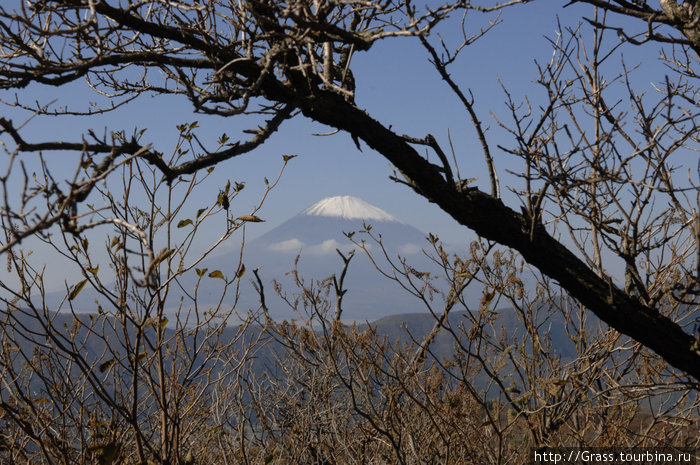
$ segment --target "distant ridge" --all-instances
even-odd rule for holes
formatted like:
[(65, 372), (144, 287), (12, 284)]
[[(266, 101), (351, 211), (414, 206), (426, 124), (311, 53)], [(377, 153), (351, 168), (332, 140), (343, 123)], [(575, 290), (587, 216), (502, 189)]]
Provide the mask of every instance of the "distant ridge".
[(325, 198), (303, 211), (301, 215), (315, 216), (338, 217), (348, 219), (375, 220), (402, 223), (401, 221), (383, 210), (368, 203), (357, 197), (347, 196), (335, 196)]

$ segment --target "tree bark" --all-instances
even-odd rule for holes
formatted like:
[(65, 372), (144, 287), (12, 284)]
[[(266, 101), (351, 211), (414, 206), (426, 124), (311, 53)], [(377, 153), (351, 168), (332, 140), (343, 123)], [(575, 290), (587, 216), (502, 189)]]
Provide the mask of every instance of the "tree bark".
[(411, 181), (423, 196), (435, 203), (458, 222), (485, 238), (517, 250), (526, 261), (554, 280), (573, 297), (584, 305), (603, 321), (618, 331), (634, 339), (663, 357), (671, 365), (700, 381), (700, 353), (694, 349), (694, 337), (684, 331), (678, 324), (619, 289), (610, 279), (601, 278), (571, 251), (540, 227), (531, 236), (531, 223), (530, 219), (506, 206), (502, 201), (478, 190), (460, 192), (452, 185), (405, 140), (338, 95), (330, 92), (322, 92), (315, 96), (304, 100), (300, 106), (304, 115), (314, 120), (345, 131), (360, 139), (387, 159)]

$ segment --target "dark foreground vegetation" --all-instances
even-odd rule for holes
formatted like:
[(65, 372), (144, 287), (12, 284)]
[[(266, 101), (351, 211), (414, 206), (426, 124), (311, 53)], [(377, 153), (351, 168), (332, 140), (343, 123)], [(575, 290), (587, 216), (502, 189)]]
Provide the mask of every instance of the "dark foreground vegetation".
[[(0, 97), (5, 104), (43, 121), (67, 118), (76, 125), (53, 140), (27, 130), (25, 123), (1, 116), (0, 253), (8, 268), (0, 285), (0, 462), (10, 464), (403, 464), (526, 463), (531, 448), (570, 446), (698, 448), (700, 348), (698, 297), (700, 293), (700, 210), (697, 178), (699, 2), (574, 0), (568, 4), (589, 8), (577, 24), (562, 24), (551, 37), (552, 50), (536, 67), (537, 98), (504, 90), (507, 117), (494, 120), (505, 136), (495, 144), (471, 91), (462, 86), (457, 64), (479, 69), (464, 53), (485, 34), (498, 34), (498, 12), (539, 2), (519, 0), (504, 3), (455, 1), (427, 7), (412, 1), (124, 0), (20, 0), (0, 3)], [(250, 156), (291, 119), (306, 118), (348, 135), (358, 148), (388, 160), (395, 170), (390, 179), (433, 203), (480, 237), (457, 254), (445, 253), (437, 236), (428, 236), (425, 249), (434, 268), (419, 269), (387, 251), (371, 228), (347, 234), (359, 253), (371, 255), (380, 275), (422, 303), (431, 319), (427, 327), (400, 332), (343, 324), (344, 276), (352, 271), (352, 256), (340, 254), (339, 273), (318, 282), (293, 271), (284, 287), (244, 261), (244, 245), (237, 261), (224, 269), (207, 269), (205, 260), (224, 242), (244, 243), (246, 224), (260, 221), (259, 210), (280, 177), (266, 178), (257, 205), (242, 212), (237, 202), (246, 184), (232, 175), (205, 201), (198, 195), (234, 157)], [(468, 177), (477, 157), (430, 133), (407, 134), (372, 117), (357, 91), (355, 55), (374, 52), (376, 42), (407, 41), (421, 60), (427, 58), (464, 110), (483, 159), (483, 180)], [(223, 117), (248, 129), (202, 142), (196, 121), (179, 125), (174, 141), (151, 141), (147, 128), (94, 130), (71, 118), (129, 110), (132, 100), (149, 93), (189, 103), (194, 112)], [(62, 258), (67, 287), (59, 303), (46, 298), (46, 251)], [(34, 92), (50, 86), (61, 91), (81, 82), (94, 94), (83, 102), (37, 102)], [(622, 52), (640, 47), (665, 71), (639, 77)], [(219, 303), (203, 305), (198, 292), (204, 279), (222, 283)], [(83, 292), (99, 296), (91, 315), (77, 314), (72, 304)], [(253, 309), (239, 305), (242, 279), (257, 285)], [(272, 321), (269, 309), (282, 305), (296, 320)], [(478, 303), (464, 297), (473, 285), (482, 291)], [(296, 156), (279, 154), (284, 167)]]
[[(165, 320), (167, 312), (153, 310), (152, 316), (137, 320), (107, 312), (96, 314), (46, 313), (37, 307), (15, 308), (3, 314), (3, 374), (0, 458), (6, 463), (145, 463), (204, 463), (326, 464), (331, 463), (527, 463), (532, 448), (549, 446), (698, 448), (698, 400), (696, 392), (670, 373), (653, 353), (588, 316), (580, 305), (541, 286), (529, 293), (513, 276), (514, 256), (495, 254), (496, 262), (460, 261), (487, 285), (479, 305), (428, 297), (431, 292), (426, 275), (417, 281), (412, 267), (393, 271), (438, 313), (395, 315), (369, 325), (341, 322), (343, 289), (341, 280), (307, 281), (297, 275), (298, 289), (283, 294), (297, 322), (274, 322), (267, 318), (266, 301), (239, 326), (230, 310), (211, 309), (199, 318)], [(510, 276), (510, 285), (490, 280)], [(452, 270), (455, 286), (462, 272)], [(495, 284), (501, 291), (501, 298), (494, 297)]]

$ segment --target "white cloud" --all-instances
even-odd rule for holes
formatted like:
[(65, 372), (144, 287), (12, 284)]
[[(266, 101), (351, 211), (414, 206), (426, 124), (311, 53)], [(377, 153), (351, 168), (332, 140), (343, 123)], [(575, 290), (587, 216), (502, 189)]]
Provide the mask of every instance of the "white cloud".
[[(296, 238), (292, 238), (287, 240), (271, 244), (267, 248), (272, 251), (287, 253), (295, 253), (302, 252), (302, 254), (320, 255), (335, 254), (336, 249), (340, 249), (345, 254), (358, 247), (346, 241), (339, 241), (335, 239), (329, 239), (317, 244), (309, 245)], [(366, 249), (374, 249), (373, 244), (365, 244)], [(407, 254), (412, 252), (403, 252)]]
[[(347, 255), (352, 249), (359, 249), (359, 246), (353, 244), (346, 241), (339, 242), (334, 239), (329, 239), (319, 244), (306, 247), (305, 252), (315, 255), (320, 255), (335, 254), (338, 248), (343, 254)], [(374, 248), (372, 244), (366, 244), (364, 247), (371, 251)]]
[(307, 249), (309, 253), (317, 255), (324, 255), (330, 253), (335, 253), (336, 248), (340, 248), (341, 244), (334, 239), (329, 239), (324, 241), (320, 244), (311, 246)]
[(291, 239), (269, 245), (268, 248), (270, 250), (280, 252), (298, 252), (304, 247), (304, 243), (296, 238)]
[(421, 247), (419, 245), (412, 243), (405, 243), (399, 247), (399, 253), (403, 255), (410, 255), (418, 253), (421, 251)]

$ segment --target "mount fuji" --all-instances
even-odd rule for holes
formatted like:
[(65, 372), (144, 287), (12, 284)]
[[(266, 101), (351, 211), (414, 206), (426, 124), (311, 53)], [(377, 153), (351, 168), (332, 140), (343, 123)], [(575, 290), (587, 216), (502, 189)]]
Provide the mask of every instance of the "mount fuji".
[(374, 233), (381, 234), (385, 245), (405, 255), (413, 254), (420, 251), (426, 243), (426, 234), (411, 226), (404, 223), (382, 210), (358, 198), (347, 196), (338, 196), (323, 199), (280, 225), (249, 244), (252, 251), (266, 250), (272, 252), (318, 255), (330, 254), (336, 257), (336, 248), (346, 252), (353, 248), (345, 233), (362, 230), (369, 225)]
[[(272, 279), (280, 283), (285, 291), (299, 294), (289, 273), (294, 267), (295, 260), (299, 255), (298, 272), (307, 279), (322, 279), (341, 272), (342, 262), (335, 249), (346, 254), (357, 248), (344, 233), (357, 232), (353, 237), (357, 242), (366, 239), (366, 246), (377, 262), (387, 267), (387, 263), (378, 245), (360, 232), (369, 226), (375, 238), (380, 235), (388, 256), (398, 264), (398, 256), (404, 257), (415, 268), (422, 270), (431, 265), (421, 250), (429, 245), (423, 232), (401, 221), (385, 211), (358, 198), (349, 196), (327, 197), (307, 208), (256, 239), (247, 243), (244, 249), (243, 262), (249, 270), (257, 268), (266, 288), (266, 299), (273, 318), (297, 318), (296, 314), (279, 299), (272, 295)], [(373, 320), (392, 314), (426, 311), (424, 305), (395, 283), (379, 273), (364, 251), (358, 249), (350, 263), (344, 287), (349, 290), (344, 297), (344, 319)], [(232, 269), (238, 262), (238, 250), (213, 257), (205, 265), (209, 270), (219, 269), (229, 276), (236, 272)], [(240, 305), (256, 308), (257, 295), (251, 285), (240, 288)], [(211, 299), (215, 298), (216, 289), (212, 289)], [(209, 289), (199, 289), (200, 296)]]
[[(413, 269), (422, 272), (438, 272), (437, 266), (421, 251), (429, 246), (425, 233), (401, 221), (385, 211), (358, 198), (347, 196), (327, 197), (305, 209), (261, 236), (245, 244), (241, 260), (247, 270), (237, 291), (239, 296), (236, 309), (241, 316), (259, 307), (259, 296), (253, 284), (254, 278), (252, 270), (257, 269), (265, 289), (266, 303), (273, 319), (278, 320), (305, 317), (298, 314), (274, 291), (276, 281), (288, 298), (301, 293), (291, 272), (295, 267), (306, 283), (327, 278), (342, 271), (343, 263), (336, 250), (346, 255), (355, 248), (355, 254), (349, 265), (344, 283), (343, 320), (372, 321), (388, 316), (407, 313), (426, 312), (425, 305), (395, 282), (384, 276), (377, 270), (372, 260), (391, 275), (388, 259), (400, 267), (399, 257), (405, 259)], [(198, 307), (206, 309), (221, 303), (225, 306), (234, 299), (229, 288), (224, 301), (220, 301), (224, 286), (224, 280), (209, 277), (208, 273), (218, 270), (225, 276), (232, 277), (239, 271), (240, 248), (235, 246), (236, 239), (232, 239), (228, 250), (199, 262), (197, 269), (206, 269), (206, 273), (200, 281), (193, 269), (180, 276), (171, 288), (170, 297), (174, 303), (197, 288)], [(92, 289), (86, 289), (71, 304), (80, 312), (93, 312), (97, 302), (107, 305)], [(369, 227), (374, 238), (380, 236), (386, 252), (386, 257), (379, 245), (362, 232)], [(361, 243), (363, 239), (372, 259), (344, 234), (353, 232), (353, 240)], [(56, 292), (47, 297), (59, 303), (66, 293)], [(328, 295), (332, 306), (336, 296)]]

